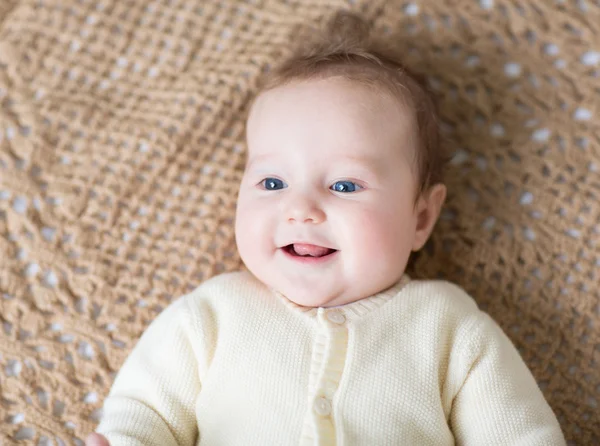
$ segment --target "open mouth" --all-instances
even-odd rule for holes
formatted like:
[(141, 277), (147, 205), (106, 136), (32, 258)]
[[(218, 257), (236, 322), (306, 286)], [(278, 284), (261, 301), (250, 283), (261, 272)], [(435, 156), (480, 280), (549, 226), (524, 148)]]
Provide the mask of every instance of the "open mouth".
[(313, 258), (321, 258), (329, 256), (337, 251), (337, 250), (330, 248), (323, 247), (314, 245), (304, 244), (290, 244), (281, 248), (284, 251), (289, 255), (294, 257)]

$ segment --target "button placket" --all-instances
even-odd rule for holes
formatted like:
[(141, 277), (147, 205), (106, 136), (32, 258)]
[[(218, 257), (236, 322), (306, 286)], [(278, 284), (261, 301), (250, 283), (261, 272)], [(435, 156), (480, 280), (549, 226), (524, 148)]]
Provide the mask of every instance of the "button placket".
[(336, 310), (331, 310), (326, 313), (326, 316), (329, 321), (335, 324), (340, 325), (344, 324), (346, 321), (346, 317), (340, 312)]
[(303, 432), (303, 436), (307, 444), (314, 444), (316, 438), (319, 445), (324, 439), (328, 439), (328, 444), (336, 444), (335, 414), (333, 409), (333, 400), (338, 390), (346, 359), (348, 343), (349, 319), (341, 308), (333, 308), (319, 307), (316, 312), (316, 335), (312, 353), (307, 412)]

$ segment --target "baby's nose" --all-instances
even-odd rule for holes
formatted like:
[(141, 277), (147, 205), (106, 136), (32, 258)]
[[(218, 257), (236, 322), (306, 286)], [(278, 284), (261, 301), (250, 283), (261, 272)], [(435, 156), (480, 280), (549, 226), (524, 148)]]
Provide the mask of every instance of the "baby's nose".
[(296, 197), (290, 199), (286, 215), (288, 222), (298, 222), (318, 224), (325, 220), (325, 213), (315, 200), (305, 197), (296, 196)]

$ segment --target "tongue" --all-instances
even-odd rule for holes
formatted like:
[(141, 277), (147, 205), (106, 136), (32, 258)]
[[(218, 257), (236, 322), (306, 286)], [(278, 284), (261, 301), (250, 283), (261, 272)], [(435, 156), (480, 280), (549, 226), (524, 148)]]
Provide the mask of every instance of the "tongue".
[(293, 244), (293, 248), (296, 254), (301, 256), (305, 256), (307, 255), (315, 257), (319, 257), (327, 254), (330, 250), (329, 248), (308, 244)]

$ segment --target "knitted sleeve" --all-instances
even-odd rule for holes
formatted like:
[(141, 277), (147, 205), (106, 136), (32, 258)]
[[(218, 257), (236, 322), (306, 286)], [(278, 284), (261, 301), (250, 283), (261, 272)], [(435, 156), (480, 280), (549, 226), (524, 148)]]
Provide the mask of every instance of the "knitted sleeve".
[(159, 446), (180, 445), (194, 445), (198, 435), (194, 407), (201, 385), (198, 376), (198, 365), (193, 345), (193, 325), (189, 305), (185, 298), (181, 298), (166, 309), (153, 321), (144, 333), (119, 372), (108, 396), (104, 403), (102, 419), (97, 431), (106, 436), (112, 446), (130, 446), (153, 445)]
[(450, 417), (450, 422), (457, 445), (522, 445), (562, 446), (566, 443), (557, 420), (539, 388), (533, 376), (509, 339), (492, 318), (480, 311), (472, 330), (468, 330), (468, 347), (461, 351), (465, 379), (453, 401)]

